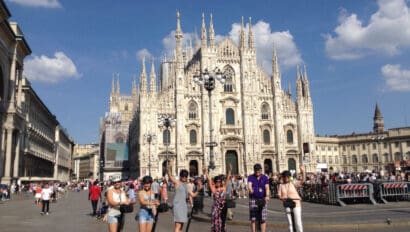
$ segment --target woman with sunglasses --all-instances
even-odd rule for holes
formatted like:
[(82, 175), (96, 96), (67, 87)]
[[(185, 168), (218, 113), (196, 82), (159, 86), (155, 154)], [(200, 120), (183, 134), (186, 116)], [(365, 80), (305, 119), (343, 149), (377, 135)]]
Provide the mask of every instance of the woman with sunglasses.
[(146, 176), (142, 178), (143, 189), (139, 192), (138, 197), (140, 205), (138, 220), (139, 222), (139, 231), (142, 232), (151, 232), (152, 230), (153, 225), (155, 216), (157, 212), (156, 213), (156, 208), (159, 204), (158, 200), (155, 199), (155, 195), (152, 189), (151, 190), (151, 185), (153, 181), (151, 177), (150, 176)]
[(175, 188), (175, 193), (173, 201), (173, 205), (174, 225), (174, 232), (181, 232), (183, 228), (184, 223), (188, 222), (188, 206), (187, 202), (194, 197), (196, 197), (201, 189), (194, 193), (188, 189), (187, 183), (188, 171), (184, 169), (180, 171), (179, 180), (175, 178), (172, 174), (172, 164), (171, 160), (168, 164), (167, 172), (169, 179), (173, 184)]
[(232, 165), (230, 164), (225, 183), (223, 183), (222, 176), (219, 175), (214, 177), (213, 181), (208, 175), (207, 169), (206, 167), (202, 168), (206, 178), (214, 199), (212, 207), (211, 220), (212, 225), (211, 226), (211, 232), (226, 232), (226, 226), (225, 224), (226, 220), (226, 214), (227, 208), (225, 207), (226, 191), (226, 187), (230, 182), (230, 178), (232, 170)]
[(122, 185), (121, 178), (117, 177), (117, 178), (113, 179), (113, 186), (108, 189), (107, 192), (107, 199), (109, 207), (108, 210), (108, 214), (107, 212), (108, 217), (107, 219), (109, 232), (121, 232), (124, 226), (124, 219), (125, 217), (123, 213), (121, 213), (120, 208), (121, 205), (128, 205), (129, 201), (124, 191), (121, 189)]

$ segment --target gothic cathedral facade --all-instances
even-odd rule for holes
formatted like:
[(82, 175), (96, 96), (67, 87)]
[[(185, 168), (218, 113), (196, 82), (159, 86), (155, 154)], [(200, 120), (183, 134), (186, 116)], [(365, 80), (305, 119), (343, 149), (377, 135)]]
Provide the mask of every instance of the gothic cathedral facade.
[[(211, 15), (208, 33), (202, 16), (201, 39), (194, 47), (183, 48), (183, 35), (180, 23), (180, 16), (177, 11), (177, 26), (175, 34), (176, 46), (173, 59), (162, 61), (158, 79), (152, 62), (149, 77), (145, 69), (145, 60), (143, 60), (139, 84), (139, 88), (133, 82), (133, 96), (136, 96), (133, 116), (129, 129), (129, 166), (130, 176), (135, 178), (149, 174), (155, 177), (162, 177), (167, 159), (173, 163), (175, 173), (187, 168), (192, 176), (201, 174), (202, 167), (210, 162), (210, 146), (213, 146), (213, 158), (215, 167), (210, 174), (225, 173), (228, 165), (232, 164), (234, 173), (243, 175), (253, 173), (253, 164), (260, 163), (264, 168), (265, 173), (279, 172), (287, 169), (298, 171), (298, 165), (305, 162), (307, 171), (315, 171), (314, 153), (315, 141), (313, 109), (306, 69), (297, 72), (295, 101), (289, 91), (282, 89), (278, 59), (274, 46), (272, 46), (272, 74), (268, 75), (257, 62), (253, 31), (250, 23), (246, 34), (243, 19), (237, 46), (228, 36), (216, 44), (214, 29)], [(213, 90), (208, 91), (200, 81), (194, 81), (194, 77), (208, 72), (211, 77), (221, 73), (225, 83), (214, 82)], [(159, 118), (165, 115), (174, 119), (169, 126), (159, 122)]]

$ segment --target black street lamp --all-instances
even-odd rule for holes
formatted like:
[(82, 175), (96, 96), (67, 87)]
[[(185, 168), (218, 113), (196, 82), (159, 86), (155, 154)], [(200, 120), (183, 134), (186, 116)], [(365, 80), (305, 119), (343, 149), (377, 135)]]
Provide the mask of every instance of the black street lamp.
[(151, 134), (147, 133), (149, 134), (144, 134), (144, 138), (146, 139), (149, 144), (149, 152), (148, 156), (149, 160), (148, 166), (149, 172), (149, 176), (151, 176), (151, 152), (150, 148), (151, 146), (151, 142), (157, 137), (153, 134)]
[(214, 154), (213, 148), (217, 146), (217, 143), (212, 141), (213, 137), (212, 134), (213, 130), (212, 125), (212, 112), (211, 93), (215, 88), (216, 83), (215, 79), (219, 81), (221, 84), (225, 83), (225, 78), (226, 77), (222, 76), (222, 73), (219, 68), (215, 68), (215, 69), (212, 74), (206, 68), (202, 74), (198, 74), (194, 76), (194, 80), (196, 84), (203, 86), (208, 91), (209, 107), (209, 143), (206, 143), (206, 146), (210, 148), (210, 159), (208, 168), (211, 169), (215, 169)]
[(166, 130), (164, 141), (166, 146), (166, 166), (168, 169), (169, 156), (168, 152), (170, 140), (170, 131), (169, 129), (171, 126), (176, 120), (176, 119), (172, 117), (173, 116), (166, 114), (162, 114), (158, 119), (160, 126), (164, 126), (166, 129)]

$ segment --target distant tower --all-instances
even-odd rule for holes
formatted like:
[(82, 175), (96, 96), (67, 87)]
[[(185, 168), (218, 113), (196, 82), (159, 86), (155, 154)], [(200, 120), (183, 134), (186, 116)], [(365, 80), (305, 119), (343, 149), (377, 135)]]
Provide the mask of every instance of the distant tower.
[(373, 117), (374, 121), (373, 132), (376, 133), (382, 133), (384, 130), (384, 122), (383, 117), (381, 113), (377, 102), (376, 104), (374, 118)]

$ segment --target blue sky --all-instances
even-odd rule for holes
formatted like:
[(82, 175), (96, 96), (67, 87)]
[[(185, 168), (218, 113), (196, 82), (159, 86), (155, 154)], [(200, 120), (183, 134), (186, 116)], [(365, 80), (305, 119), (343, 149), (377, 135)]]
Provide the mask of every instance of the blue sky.
[(5, 0), (12, 15), (11, 21), (18, 22), (33, 52), (31, 56), (25, 59), (25, 74), (31, 81), (34, 89), (77, 143), (98, 142), (99, 120), (107, 110), (113, 72), (120, 73), (121, 93), (130, 93), (133, 75), (139, 76), (142, 56), (153, 57), (157, 65), (165, 53), (169, 54), (174, 45), (172, 34), (176, 26), (175, 10), (180, 10), (182, 28), (185, 38), (192, 38), (195, 29), (200, 32), (202, 12), (208, 26), (211, 13), (218, 41), (224, 36), (229, 36), (236, 40), (242, 15), (247, 25), (251, 16), (259, 62), (269, 74), (273, 42), (277, 49), (281, 67), (283, 88), (287, 89), (290, 82), (294, 93), (296, 65), (306, 65), (314, 105), (316, 134), (325, 135), (360, 133), (372, 131), (375, 102), (378, 102), (385, 120), (385, 128), (410, 126), (410, 6), (408, 0), (343, 0), (329, 0), (227, 1), (210, 0), (206, 1), (160, 1), (58, 0)]

